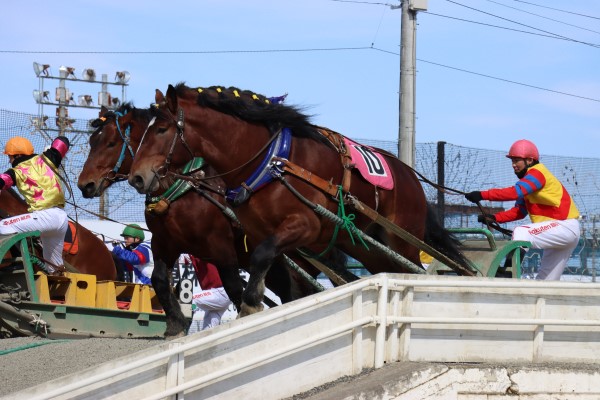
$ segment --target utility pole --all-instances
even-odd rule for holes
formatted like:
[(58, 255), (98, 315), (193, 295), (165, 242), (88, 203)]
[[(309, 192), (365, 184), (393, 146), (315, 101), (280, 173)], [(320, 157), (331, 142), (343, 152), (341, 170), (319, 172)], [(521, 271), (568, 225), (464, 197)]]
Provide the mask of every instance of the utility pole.
[(416, 59), (416, 17), (417, 11), (427, 11), (427, 0), (401, 0), (401, 9), (402, 13), (401, 20), (400, 83), (399, 120), (399, 135), (398, 152), (400, 160), (414, 168), (415, 154), (415, 105)]

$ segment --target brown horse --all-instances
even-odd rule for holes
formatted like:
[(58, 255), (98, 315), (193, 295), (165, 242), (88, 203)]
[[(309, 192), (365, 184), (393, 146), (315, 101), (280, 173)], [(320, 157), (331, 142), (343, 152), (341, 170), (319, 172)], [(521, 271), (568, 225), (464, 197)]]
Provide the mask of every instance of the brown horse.
[[(175, 336), (182, 332), (185, 323), (175, 296), (170, 289), (168, 277), (170, 269), (182, 253), (190, 253), (217, 266), (226, 291), (239, 310), (241, 306), (243, 286), (238, 271), (238, 265), (242, 265), (249, 256), (244, 246), (242, 232), (232, 225), (232, 220), (226, 217), (218, 207), (224, 203), (222, 192), (224, 187), (222, 181), (215, 179), (203, 190), (191, 190), (169, 204), (168, 209), (163, 213), (145, 211), (145, 218), (152, 235), (152, 246), (154, 261), (154, 272), (152, 276), (152, 283), (167, 315), (167, 337)], [(151, 118), (150, 110), (136, 108), (129, 104), (124, 104), (115, 113), (104, 109), (100, 112), (101, 118), (93, 122), (99, 128), (90, 136), (90, 152), (79, 177), (78, 186), (86, 198), (98, 196), (114, 182), (127, 175), (139, 142)], [(314, 289), (294, 275), (293, 286), (286, 270), (282, 269), (270, 275), (266, 284), (285, 302), (307, 294), (314, 293)], [(210, 166), (203, 166), (200, 173), (207, 176), (215, 175)], [(154, 196), (164, 191), (165, 187), (156, 189)], [(314, 276), (319, 271), (311, 270)]]
[[(262, 95), (240, 96), (240, 89), (219, 87), (193, 89), (179, 83), (176, 87), (170, 85), (165, 96), (157, 89), (155, 106), (150, 108), (155, 118), (146, 131), (130, 172), (129, 183), (141, 193), (154, 191), (167, 171), (188, 161), (191, 156), (202, 156), (220, 174), (231, 193), (237, 215), (248, 233), (260, 241), (251, 258), (251, 278), (243, 297), (242, 313), (251, 313), (259, 310), (263, 292), (262, 279), (280, 253), (304, 247), (317, 254), (334, 244), (362, 263), (371, 273), (388, 272), (411, 272), (405, 264), (391, 260), (385, 252), (355, 241), (351, 229), (338, 231), (331, 219), (315, 212), (320, 207), (337, 213), (342, 205), (338, 200), (350, 200), (347, 192), (340, 196), (316, 187), (311, 183), (319, 178), (333, 186), (347, 184), (353, 196), (417, 238), (423, 239), (468, 270), (468, 263), (458, 248), (458, 244), (437, 222), (429, 212), (422, 187), (411, 169), (391, 154), (384, 154), (394, 181), (394, 188), (386, 191), (368, 182), (355, 169), (345, 168), (340, 160), (340, 146), (334, 144), (295, 107), (268, 103)], [(355, 213), (354, 225), (420, 267), (419, 250), (351, 208), (351, 203), (342, 204)], [(287, 154), (270, 152), (274, 143), (285, 143), (285, 128), (292, 132)], [(283, 171), (282, 161), (291, 161), (304, 174), (304, 178)], [(252, 186), (257, 176), (274, 176), (274, 182), (259, 181), (259, 185)]]
[[(66, 263), (75, 268), (77, 272), (95, 275), (98, 280), (114, 280), (116, 277), (116, 268), (110, 252), (104, 243), (93, 233), (78, 223), (75, 223), (75, 232), (71, 240), (74, 239), (78, 249), (68, 244), (63, 251), (63, 258)], [(16, 192), (13, 188), (0, 190), (0, 208), (3, 212), (2, 218), (23, 214), (27, 212), (27, 204)]]

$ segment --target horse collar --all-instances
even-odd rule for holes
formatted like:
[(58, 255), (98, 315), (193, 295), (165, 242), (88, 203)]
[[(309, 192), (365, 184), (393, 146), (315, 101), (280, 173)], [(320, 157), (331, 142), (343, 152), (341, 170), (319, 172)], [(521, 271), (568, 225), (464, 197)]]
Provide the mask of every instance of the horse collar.
[(283, 128), (275, 134), (278, 137), (271, 143), (263, 160), (257, 169), (237, 188), (226, 190), (226, 199), (234, 206), (238, 206), (249, 199), (250, 195), (265, 186), (273, 180), (273, 176), (270, 172), (272, 159), (273, 157), (288, 158), (290, 153), (291, 141), (292, 136), (290, 128)]

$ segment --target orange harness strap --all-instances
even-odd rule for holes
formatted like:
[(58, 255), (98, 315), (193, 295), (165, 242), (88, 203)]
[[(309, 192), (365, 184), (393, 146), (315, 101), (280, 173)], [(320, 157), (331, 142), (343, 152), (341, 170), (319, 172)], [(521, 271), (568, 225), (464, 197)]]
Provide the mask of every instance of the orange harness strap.
[(338, 191), (336, 184), (335, 186), (332, 181), (327, 181), (322, 178), (303, 168), (297, 165), (286, 159), (281, 158), (277, 157), (273, 157), (273, 160), (283, 163), (283, 171), (291, 174), (305, 181), (327, 193), (336, 198)]
[(352, 163), (352, 159), (350, 154), (344, 143), (342, 135), (336, 132), (330, 130), (326, 128), (317, 127), (317, 131), (328, 139), (333, 145), (337, 150), (340, 155), (342, 165), (344, 169), (342, 180), (342, 188), (345, 193), (349, 193), (351, 184), (351, 169), (355, 166)]

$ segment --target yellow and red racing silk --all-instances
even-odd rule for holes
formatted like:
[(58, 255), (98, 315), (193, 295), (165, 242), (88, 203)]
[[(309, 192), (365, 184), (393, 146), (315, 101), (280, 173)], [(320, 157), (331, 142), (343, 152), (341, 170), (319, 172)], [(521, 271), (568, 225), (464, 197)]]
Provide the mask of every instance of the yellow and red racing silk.
[(509, 210), (495, 214), (497, 221), (501, 223), (522, 219), (528, 214), (533, 223), (551, 220), (562, 220), (578, 218), (579, 212), (571, 196), (558, 179), (542, 164), (538, 163), (528, 169), (526, 175), (513, 186), (501, 189), (492, 189), (480, 192), (484, 200), (501, 201), (516, 200), (515, 206)]
[(64, 207), (65, 203), (65, 197), (59, 181), (58, 175), (51, 166), (52, 162), (43, 155), (38, 155), (20, 163), (13, 168), (16, 178), (15, 184), (22, 195), (24, 196), (27, 203), (29, 212), (43, 210), (55, 207)]

